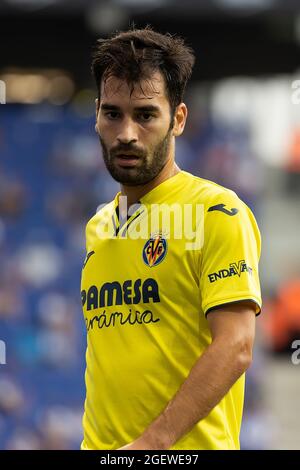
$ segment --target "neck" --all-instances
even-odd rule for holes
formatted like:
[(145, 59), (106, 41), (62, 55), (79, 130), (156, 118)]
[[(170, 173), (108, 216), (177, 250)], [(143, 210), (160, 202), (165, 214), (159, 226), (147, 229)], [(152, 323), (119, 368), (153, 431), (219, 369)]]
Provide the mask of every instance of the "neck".
[(175, 160), (169, 160), (160, 173), (152, 180), (148, 183), (144, 184), (145, 185), (131, 186), (121, 185), (121, 194), (127, 197), (127, 206), (128, 208), (133, 204), (137, 203), (141, 197), (142, 197), (146, 194), (164, 181), (168, 179), (176, 174), (181, 171), (180, 169), (174, 161)]

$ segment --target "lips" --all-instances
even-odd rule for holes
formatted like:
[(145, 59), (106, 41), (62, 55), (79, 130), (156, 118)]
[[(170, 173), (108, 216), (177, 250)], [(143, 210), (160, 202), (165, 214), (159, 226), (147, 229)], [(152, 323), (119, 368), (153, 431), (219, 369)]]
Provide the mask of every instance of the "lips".
[(119, 154), (115, 157), (120, 158), (127, 160), (134, 159), (138, 159), (139, 157), (137, 155), (131, 154)]
[(139, 157), (135, 155), (131, 154), (120, 154), (115, 157), (115, 160), (119, 166), (126, 167), (132, 167), (136, 165), (139, 160)]

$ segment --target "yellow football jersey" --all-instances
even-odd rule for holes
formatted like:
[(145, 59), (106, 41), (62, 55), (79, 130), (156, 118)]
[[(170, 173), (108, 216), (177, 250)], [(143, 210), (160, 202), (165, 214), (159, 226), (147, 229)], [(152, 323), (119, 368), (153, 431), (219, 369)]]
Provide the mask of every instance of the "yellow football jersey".
[[(84, 435), (81, 449), (116, 449), (137, 439), (149, 424), (162, 412), (187, 377), (193, 365), (212, 341), (206, 314), (212, 309), (227, 303), (251, 298), (256, 305), (256, 313), (260, 313), (261, 301), (258, 268), (260, 253), (260, 234), (252, 212), (233, 191), (184, 171), (180, 171), (143, 196), (124, 221), (121, 216), (120, 204), (121, 194), (117, 194), (115, 200), (99, 210), (88, 222), (86, 230), (86, 244), (87, 254), (82, 272), (81, 291), (83, 310), (87, 331), (86, 372), (86, 397), (83, 421)], [(214, 409), (173, 445), (170, 449), (238, 449), (244, 397), (244, 373)]]

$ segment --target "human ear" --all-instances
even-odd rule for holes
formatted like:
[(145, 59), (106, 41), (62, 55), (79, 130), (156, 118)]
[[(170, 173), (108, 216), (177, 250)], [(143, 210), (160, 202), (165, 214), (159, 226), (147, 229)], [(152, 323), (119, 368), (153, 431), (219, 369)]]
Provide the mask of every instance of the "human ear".
[(188, 113), (187, 106), (182, 102), (177, 106), (174, 117), (173, 135), (176, 137), (181, 135), (184, 129)]
[(99, 133), (97, 125), (98, 117), (98, 116), (100, 104), (98, 97), (97, 99), (96, 97), (95, 102), (96, 108), (95, 112), (96, 116), (95, 129), (96, 133), (100, 134)]
[(96, 119), (99, 111), (100, 105), (99, 99), (97, 97), (95, 100), (96, 111), (95, 109), (96, 115)]

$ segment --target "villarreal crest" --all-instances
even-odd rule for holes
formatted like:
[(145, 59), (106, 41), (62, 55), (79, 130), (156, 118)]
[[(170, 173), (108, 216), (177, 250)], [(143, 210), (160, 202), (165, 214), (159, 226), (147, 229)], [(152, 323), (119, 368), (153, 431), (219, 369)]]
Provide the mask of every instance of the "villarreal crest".
[(165, 258), (167, 251), (167, 242), (165, 238), (161, 234), (157, 234), (152, 236), (146, 243), (143, 249), (143, 259), (145, 263), (150, 267), (156, 266), (158, 264)]

